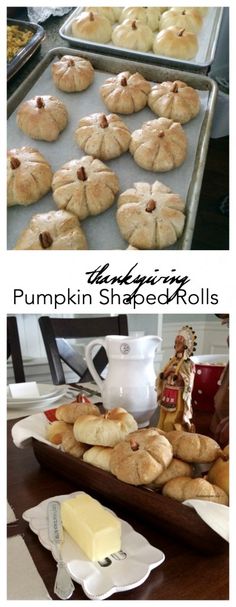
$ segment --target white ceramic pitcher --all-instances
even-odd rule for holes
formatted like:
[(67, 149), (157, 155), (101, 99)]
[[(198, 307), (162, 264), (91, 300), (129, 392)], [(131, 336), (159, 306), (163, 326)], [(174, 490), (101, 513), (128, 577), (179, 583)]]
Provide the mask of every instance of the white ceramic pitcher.
[[(107, 410), (117, 407), (122, 407), (132, 414), (141, 428), (147, 426), (157, 406), (157, 396), (155, 390), (155, 381), (156, 377), (154, 367), (154, 362), (155, 350), (162, 340), (159, 336), (145, 336), (139, 337), (110, 335), (104, 338), (97, 338), (91, 341), (87, 346), (85, 350), (85, 357), (90, 372), (101, 391), (104, 408)], [(103, 346), (106, 350), (108, 361), (108, 370), (106, 379), (102, 381), (95, 368), (92, 357), (92, 352), (95, 346)]]

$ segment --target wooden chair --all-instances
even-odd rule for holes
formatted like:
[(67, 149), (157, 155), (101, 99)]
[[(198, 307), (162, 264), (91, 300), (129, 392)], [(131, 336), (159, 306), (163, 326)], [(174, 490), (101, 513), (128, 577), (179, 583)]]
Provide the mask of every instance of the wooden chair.
[[(118, 316), (106, 317), (62, 318), (53, 318), (46, 316), (39, 318), (39, 323), (43, 338), (53, 382), (56, 385), (66, 383), (65, 376), (62, 365), (62, 361), (78, 375), (78, 383), (91, 381), (91, 375), (83, 358), (71, 345), (67, 340), (69, 339), (94, 338), (113, 334), (128, 335), (128, 327), (126, 315), (116, 315)], [(108, 362), (104, 348), (100, 348), (94, 358), (94, 363), (98, 373), (101, 374)]]
[(12, 362), (15, 380), (16, 383), (20, 383), (25, 382), (25, 376), (22, 357), (20, 342), (18, 330), (17, 321), (15, 316), (8, 316), (7, 319), (7, 359), (12, 358)]

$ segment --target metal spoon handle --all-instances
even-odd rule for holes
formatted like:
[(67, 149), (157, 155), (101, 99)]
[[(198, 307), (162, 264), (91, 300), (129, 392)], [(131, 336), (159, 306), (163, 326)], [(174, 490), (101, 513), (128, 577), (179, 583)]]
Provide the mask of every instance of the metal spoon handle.
[(75, 588), (70, 576), (70, 575), (65, 564), (62, 560), (59, 560), (57, 564), (57, 571), (54, 588), (54, 592), (59, 598), (64, 600), (69, 599), (72, 595)]
[(53, 545), (54, 545), (55, 557), (57, 561), (57, 572), (55, 581), (54, 590), (55, 594), (60, 598), (64, 600), (70, 598), (75, 588), (70, 576), (66, 563), (63, 560), (61, 553), (61, 545), (63, 541), (63, 530), (61, 521), (60, 508), (60, 503), (54, 500), (49, 502), (47, 511), (48, 517), (48, 532), (49, 538)]

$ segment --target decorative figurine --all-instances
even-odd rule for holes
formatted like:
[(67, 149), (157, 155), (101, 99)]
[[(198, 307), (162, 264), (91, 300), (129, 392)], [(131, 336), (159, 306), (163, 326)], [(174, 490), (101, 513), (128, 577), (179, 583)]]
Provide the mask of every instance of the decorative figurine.
[(190, 357), (196, 349), (196, 335), (192, 327), (184, 326), (179, 332), (176, 337), (174, 346), (175, 350), (175, 354), (171, 358), (157, 378), (156, 381), (157, 401), (160, 406), (160, 415), (157, 427), (163, 431), (182, 430), (194, 433), (195, 429), (191, 421), (192, 416), (191, 399), (194, 377), (194, 364), (190, 359)]

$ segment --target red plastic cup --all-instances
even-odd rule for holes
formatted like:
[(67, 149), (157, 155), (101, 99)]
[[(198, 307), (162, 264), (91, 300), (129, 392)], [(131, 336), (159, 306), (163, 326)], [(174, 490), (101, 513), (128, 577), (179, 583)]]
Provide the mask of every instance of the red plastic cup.
[(201, 356), (196, 356), (191, 358), (195, 365), (195, 374), (192, 395), (192, 405), (193, 409), (201, 411), (214, 412), (214, 397), (219, 387), (219, 381), (223, 372), (228, 359), (227, 355), (205, 355)]

